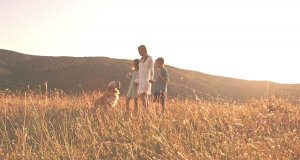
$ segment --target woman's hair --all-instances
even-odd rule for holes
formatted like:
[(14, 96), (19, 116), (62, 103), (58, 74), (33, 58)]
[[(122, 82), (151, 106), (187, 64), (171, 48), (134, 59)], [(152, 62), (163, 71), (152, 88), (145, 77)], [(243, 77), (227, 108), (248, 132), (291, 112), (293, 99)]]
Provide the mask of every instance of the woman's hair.
[(147, 53), (147, 49), (145, 45), (140, 45), (138, 48), (138, 50), (145, 50)]
[(139, 70), (139, 59), (134, 59), (133, 62), (134, 69), (137, 71)]

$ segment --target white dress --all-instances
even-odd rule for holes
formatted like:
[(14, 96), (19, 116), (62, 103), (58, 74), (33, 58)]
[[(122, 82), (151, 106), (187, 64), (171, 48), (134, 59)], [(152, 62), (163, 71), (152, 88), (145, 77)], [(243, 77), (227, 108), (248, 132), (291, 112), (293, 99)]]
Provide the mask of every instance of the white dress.
[(154, 71), (154, 67), (152, 58), (150, 55), (146, 60), (145, 62), (141, 61), (140, 60), (139, 67), (139, 71), (137, 76), (135, 82), (139, 82), (138, 91), (139, 94), (144, 93), (151, 94), (151, 83), (149, 83), (149, 80), (153, 80)]

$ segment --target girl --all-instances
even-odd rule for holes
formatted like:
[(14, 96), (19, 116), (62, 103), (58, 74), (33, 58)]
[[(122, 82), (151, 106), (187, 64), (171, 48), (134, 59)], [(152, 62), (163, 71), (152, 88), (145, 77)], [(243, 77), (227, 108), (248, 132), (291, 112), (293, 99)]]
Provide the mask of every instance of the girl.
[(127, 77), (131, 79), (130, 85), (128, 90), (126, 102), (126, 109), (128, 114), (130, 110), (129, 103), (130, 105), (130, 101), (133, 97), (135, 106), (134, 113), (136, 114), (138, 110), (138, 95), (137, 90), (138, 92), (138, 87), (134, 85), (135, 80), (137, 76), (139, 69), (139, 59), (136, 59), (132, 61), (131, 71), (127, 74)]
[(140, 98), (141, 98), (144, 109), (146, 109), (147, 111), (148, 105), (148, 94), (151, 94), (151, 86), (154, 82), (153, 79), (154, 71), (154, 67), (152, 57), (148, 55), (147, 51), (146, 46), (142, 45), (138, 47), (138, 50), (141, 57), (142, 57), (139, 64), (139, 70), (138, 75), (135, 81), (135, 85), (138, 86), (138, 94), (140, 94)]

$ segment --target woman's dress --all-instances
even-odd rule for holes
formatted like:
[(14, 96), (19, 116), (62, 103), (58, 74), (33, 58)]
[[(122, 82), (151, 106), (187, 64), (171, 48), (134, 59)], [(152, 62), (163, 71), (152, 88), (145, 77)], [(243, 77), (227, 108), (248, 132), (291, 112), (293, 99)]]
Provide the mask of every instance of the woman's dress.
[(144, 63), (143, 60), (140, 61), (139, 66), (139, 71), (136, 80), (134, 81), (139, 83), (138, 89), (138, 93), (140, 94), (142, 93), (151, 94), (151, 83), (149, 83), (149, 80), (153, 80), (154, 71), (154, 67), (152, 58), (153, 57), (149, 56)]

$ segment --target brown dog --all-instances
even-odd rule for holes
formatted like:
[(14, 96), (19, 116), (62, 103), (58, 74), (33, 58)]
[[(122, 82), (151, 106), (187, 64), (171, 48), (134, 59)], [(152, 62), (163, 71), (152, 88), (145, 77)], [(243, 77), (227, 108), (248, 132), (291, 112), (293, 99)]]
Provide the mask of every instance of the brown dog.
[(108, 88), (100, 98), (95, 101), (94, 105), (95, 109), (100, 108), (105, 108), (105, 109), (114, 107), (117, 103), (119, 99), (119, 95), (120, 95), (119, 89), (121, 85), (119, 81), (113, 81), (109, 83)]

